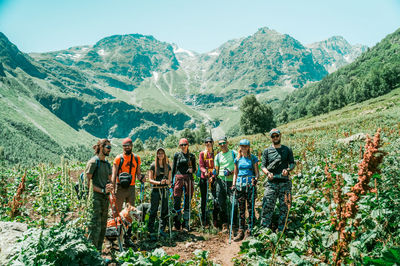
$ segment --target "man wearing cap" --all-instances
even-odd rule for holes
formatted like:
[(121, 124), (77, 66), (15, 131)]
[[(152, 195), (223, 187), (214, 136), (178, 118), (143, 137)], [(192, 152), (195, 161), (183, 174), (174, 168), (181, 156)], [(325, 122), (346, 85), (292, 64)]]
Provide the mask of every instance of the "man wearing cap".
[[(237, 224), (237, 205), (231, 201), (233, 201), (233, 191), (230, 189), (232, 186), (234, 167), (234, 161), (237, 156), (237, 152), (233, 150), (228, 150), (228, 142), (226, 137), (223, 136), (218, 139), (218, 144), (221, 150), (215, 157), (215, 167), (217, 175), (216, 184), (216, 193), (217, 201), (220, 207), (221, 211), (221, 219), (223, 231), (227, 231), (228, 227), (228, 218), (231, 214), (232, 204), (235, 204), (234, 217), (235, 224)], [(230, 204), (226, 205), (229, 197)]]
[(278, 224), (278, 231), (282, 231), (284, 228), (289, 205), (291, 200), (291, 193), (292, 183), (289, 176), (289, 172), (294, 169), (295, 163), (292, 150), (288, 147), (281, 144), (281, 132), (277, 129), (271, 129), (270, 134), (272, 145), (264, 150), (262, 156), (262, 170), (266, 175), (268, 180), (265, 184), (266, 188), (264, 193), (263, 202), (263, 207), (261, 225), (268, 228), (271, 224), (271, 220), (277, 199), (279, 199), (280, 210)]
[(135, 204), (135, 182), (137, 177), (142, 183), (141, 176), (141, 172), (140, 168), (141, 162), (141, 158), (137, 155), (132, 152), (132, 140), (129, 138), (125, 138), (122, 143), (123, 149), (123, 154), (118, 155), (114, 160), (113, 168), (112, 181), (114, 185), (115, 190), (116, 202), (116, 206), (119, 212), (121, 210), (124, 202), (129, 202), (133, 207)]

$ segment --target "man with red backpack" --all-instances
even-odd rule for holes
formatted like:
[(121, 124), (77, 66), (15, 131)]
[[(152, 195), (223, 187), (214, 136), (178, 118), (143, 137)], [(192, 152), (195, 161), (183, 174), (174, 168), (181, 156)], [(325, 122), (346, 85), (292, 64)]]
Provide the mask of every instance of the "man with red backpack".
[[(132, 152), (132, 148), (133, 144), (131, 138), (125, 138), (122, 143), (123, 149), (123, 154), (118, 155), (114, 160), (112, 175), (112, 180), (114, 187), (114, 191), (116, 199), (116, 203), (117, 211), (120, 212), (122, 208), (124, 202), (130, 203), (131, 206), (135, 206), (135, 182), (137, 177), (141, 182), (145, 182), (141, 178), (141, 171), (140, 167), (141, 163), (141, 158), (137, 155)], [(126, 241), (129, 243), (131, 232), (129, 227)]]

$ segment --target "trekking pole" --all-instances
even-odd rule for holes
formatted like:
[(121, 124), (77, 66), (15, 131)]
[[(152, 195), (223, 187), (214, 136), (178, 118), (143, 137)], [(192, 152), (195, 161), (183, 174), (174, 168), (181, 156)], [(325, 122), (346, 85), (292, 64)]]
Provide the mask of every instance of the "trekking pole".
[(171, 222), (171, 213), (170, 209), (171, 211), (170, 204), (171, 196), (170, 194), (172, 194), (171, 191), (173, 189), (168, 189), (169, 195), (168, 196), (168, 214), (169, 230), (170, 240), (172, 239), (172, 235)]
[(188, 189), (189, 193), (188, 197), (189, 195), (189, 214), (188, 227), (188, 231), (190, 231), (190, 225), (191, 209), (191, 195), (192, 191), (191, 186), (191, 178), (189, 177), (189, 187)]
[(251, 236), (252, 232), (252, 231), (254, 223), (254, 188), (255, 190), (254, 185), (252, 185), (252, 204), (251, 219), (250, 234)]
[(205, 214), (203, 218), (204, 218), (204, 222), (205, 226), (207, 225), (206, 218), (207, 220), (208, 213), (207, 209), (208, 203), (209, 187), (209, 182), (207, 177), (206, 180), (206, 197), (205, 210)]
[(233, 223), (234, 211), (235, 201), (235, 197), (236, 191), (235, 189), (233, 193), (232, 206), (231, 217), (230, 226), (229, 241), (229, 245), (231, 242), (232, 231)]
[(161, 224), (162, 217), (163, 203), (163, 195), (164, 189), (162, 188), (158, 188), (161, 202), (160, 207), (159, 222), (157, 236), (158, 240), (160, 236)]

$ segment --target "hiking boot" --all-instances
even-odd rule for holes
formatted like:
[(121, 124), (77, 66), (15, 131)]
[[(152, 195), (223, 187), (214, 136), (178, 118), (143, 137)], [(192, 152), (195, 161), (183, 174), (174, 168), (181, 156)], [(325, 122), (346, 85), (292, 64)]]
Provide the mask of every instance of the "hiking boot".
[[(178, 219), (174, 219), (174, 224), (175, 230), (180, 231), (181, 227), (181, 223)], [(177, 218), (176, 216), (175, 218)]]
[(125, 239), (124, 243), (126, 247), (134, 247), (135, 246), (134, 242), (130, 239)]
[(189, 232), (190, 231), (189, 227), (190, 229), (189, 225), (189, 221), (187, 220), (185, 220), (183, 226), (183, 231), (185, 232)]
[(164, 232), (165, 231), (161, 229), (159, 232), (159, 235), (164, 238), (168, 238), (168, 234)]
[(242, 229), (239, 229), (237, 236), (233, 239), (236, 243), (237, 242), (243, 240), (244, 236), (244, 233)]
[(228, 225), (227, 224), (223, 224), (222, 227), (222, 233), (227, 233), (228, 231)]
[(246, 239), (251, 236), (250, 230), (246, 230), (245, 233), (244, 239)]

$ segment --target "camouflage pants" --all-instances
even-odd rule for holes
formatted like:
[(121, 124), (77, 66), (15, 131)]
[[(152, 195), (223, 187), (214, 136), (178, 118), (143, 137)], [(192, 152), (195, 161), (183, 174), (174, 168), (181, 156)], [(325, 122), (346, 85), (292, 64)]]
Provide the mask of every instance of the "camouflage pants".
[(280, 183), (268, 182), (266, 184), (266, 188), (264, 194), (263, 201), (263, 205), (261, 225), (265, 227), (270, 227), (272, 217), (277, 199), (279, 199), (279, 209), (278, 230), (282, 231), (284, 227), (287, 213), (288, 211), (287, 200), (291, 201), (291, 194), (292, 184), (290, 180), (289, 181), (281, 182)]
[(107, 223), (109, 203), (109, 200), (107, 196), (101, 193), (93, 192), (93, 201), (91, 217), (88, 229), (88, 237), (100, 253), (102, 250), (102, 246), (104, 239)]
[(242, 187), (241, 189), (236, 192), (238, 202), (239, 210), (239, 229), (240, 229), (244, 230), (246, 226), (246, 201), (247, 203), (247, 208), (249, 216), (249, 220), (248, 223), (251, 227), (252, 226), (255, 220), (255, 213), (254, 202), (256, 198), (256, 192), (257, 194), (256, 188), (255, 186), (247, 185), (246, 187)]

